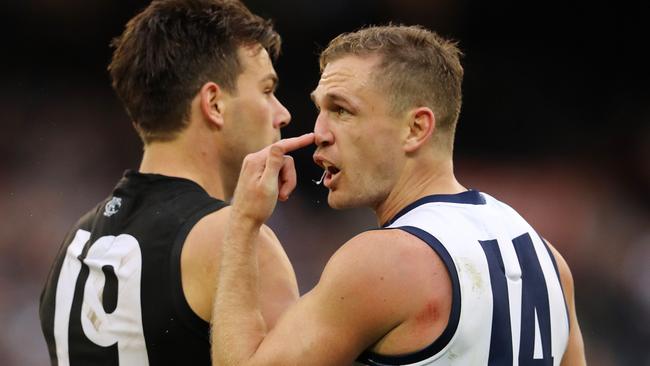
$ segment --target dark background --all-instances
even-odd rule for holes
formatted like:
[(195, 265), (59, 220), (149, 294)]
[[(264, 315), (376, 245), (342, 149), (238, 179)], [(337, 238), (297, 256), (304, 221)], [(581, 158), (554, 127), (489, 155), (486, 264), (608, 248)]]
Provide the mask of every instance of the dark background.
[[(562, 1), (526, 2), (451, 0), (368, 0), (346, 1), (250, 0), (244, 2), (257, 14), (274, 19), (284, 41), (283, 54), (276, 65), (282, 83), (277, 95), (294, 115), (285, 137), (311, 131), (316, 114), (308, 95), (318, 82), (318, 54), (335, 35), (369, 24), (399, 23), (421, 24), (459, 42), (465, 56), (464, 104), (456, 136), (456, 171), (461, 183), (489, 193), (512, 205), (564, 254), (572, 268), (576, 283), (576, 300), (590, 365), (650, 365), (648, 348), (650, 311), (650, 104), (648, 41), (648, 6), (638, 2), (607, 4)], [(37, 318), (37, 300), (52, 258), (66, 232), (79, 215), (106, 196), (125, 168), (137, 168), (142, 147), (112, 89), (106, 69), (111, 53), (108, 43), (148, 1), (12, 0), (0, 5), (2, 40), (0, 65), (0, 267), (0, 365), (46, 365), (47, 357)], [(298, 190), (290, 202), (280, 205), (270, 224), (276, 230), (296, 268), (303, 293), (314, 285), (327, 259), (340, 244), (362, 230), (376, 225), (371, 212), (363, 210), (336, 212), (326, 207), (326, 191), (310, 182), (321, 174), (311, 161), (312, 148), (296, 154), (300, 178)]]

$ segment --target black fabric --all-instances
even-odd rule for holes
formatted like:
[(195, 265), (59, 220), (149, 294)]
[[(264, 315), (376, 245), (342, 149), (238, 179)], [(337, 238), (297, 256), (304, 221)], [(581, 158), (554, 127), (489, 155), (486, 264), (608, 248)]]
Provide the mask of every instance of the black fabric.
[[(206, 215), (227, 206), (224, 202), (211, 197), (197, 184), (189, 180), (153, 174), (143, 174), (128, 170), (117, 185), (110, 196), (81, 218), (66, 237), (57, 255), (41, 295), (40, 306), (41, 323), (53, 365), (58, 365), (54, 335), (55, 304), (58, 279), (67, 249), (79, 229), (90, 232), (90, 238), (85, 244), (80, 258), (82, 262), (91, 245), (103, 236), (127, 234), (133, 236), (139, 244), (142, 260), (140, 295), (144, 336), (150, 365), (210, 365), (209, 324), (198, 317), (189, 307), (182, 291), (180, 275), (180, 251), (187, 235), (196, 222)], [(117, 347), (98, 347), (88, 339), (81, 328), (72, 324), (80, 321), (71, 315), (69, 329), (70, 365), (117, 365)], [(109, 286), (109, 279), (115, 279), (109, 274), (104, 292), (105, 304), (114, 304), (115, 284)], [(83, 263), (76, 286), (83, 293), (84, 272), (88, 269)], [(114, 196), (122, 200), (117, 207), (110, 207)], [(76, 292), (72, 307), (81, 306)], [(109, 305), (106, 312), (112, 312)]]

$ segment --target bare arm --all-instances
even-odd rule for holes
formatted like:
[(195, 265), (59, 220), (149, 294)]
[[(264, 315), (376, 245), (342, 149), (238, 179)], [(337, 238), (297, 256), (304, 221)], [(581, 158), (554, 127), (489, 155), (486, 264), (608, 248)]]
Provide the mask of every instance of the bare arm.
[[(350, 365), (359, 354), (408, 319), (412, 309), (409, 294), (418, 293), (412, 286), (415, 269), (388, 264), (395, 258), (390, 255), (378, 256), (379, 247), (395, 246), (394, 238), (401, 233), (369, 232), (355, 237), (343, 246), (328, 263), (316, 287), (289, 307), (272, 330), (264, 330), (255, 306), (238, 303), (243, 299), (247, 301), (257, 301), (251, 297), (242, 297), (243, 287), (233, 288), (231, 293), (220, 281), (219, 294), (236, 301), (236, 307), (216, 301), (214, 317), (224, 317), (229, 319), (228, 325), (217, 319), (218, 327), (213, 328), (213, 364), (223, 366), (300, 365), (320, 366), (339, 365)], [(413, 261), (405, 261), (411, 268)]]
[(261, 233), (261, 228), (234, 217), (231, 221), (223, 241), (222, 259), (220, 263), (217, 291), (215, 296), (212, 317), (214, 326), (211, 328), (212, 344), (211, 348), (213, 365), (240, 365), (246, 355), (253, 354), (267, 333), (267, 326), (262, 316), (258, 286), (257, 250), (255, 240)]
[(263, 229), (266, 234), (262, 240), (258, 240), (257, 246), (262, 248), (266, 242), (266, 250), (258, 252), (259, 284), (260, 300), (262, 307), (262, 313), (268, 329), (272, 329), (285, 311), (299, 298), (299, 293), (297, 281), (293, 267), (282, 246), (272, 230), (264, 225)]
[(240, 364), (242, 355), (251, 355), (268, 331), (261, 313), (256, 240), (269, 240), (269, 233), (262, 229), (262, 224), (271, 214), (278, 198), (286, 199), (295, 186), (295, 173), (292, 160), (283, 154), (313, 142), (313, 134), (306, 137), (283, 140), (255, 154), (251, 154), (244, 160), (227, 227), (224, 237), (212, 317), (214, 325), (212, 329), (212, 356), (214, 364)]
[(576, 313), (575, 307), (574, 284), (572, 275), (569, 267), (565, 260), (555, 248), (547, 242), (553, 253), (557, 263), (568, 309), (569, 314), (570, 330), (568, 344), (561, 363), (562, 366), (581, 366), (586, 365), (586, 361), (583, 340)]

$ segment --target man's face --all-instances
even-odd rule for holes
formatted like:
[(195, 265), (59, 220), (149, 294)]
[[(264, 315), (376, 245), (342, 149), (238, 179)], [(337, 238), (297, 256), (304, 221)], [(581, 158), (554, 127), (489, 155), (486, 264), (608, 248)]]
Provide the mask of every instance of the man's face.
[(278, 101), (274, 94), (277, 86), (278, 79), (267, 51), (258, 45), (250, 47), (241, 47), (238, 51), (243, 71), (238, 77), (236, 85), (236, 92), (227, 94), (227, 106), (224, 111), (224, 119), (225, 145), (223, 153), (231, 164), (240, 166), (245, 156), (279, 140), (280, 136), (280, 129), (290, 122), (291, 116), (287, 109)]
[(373, 79), (373, 71), (375, 64), (379, 61), (378, 57), (367, 57), (347, 56), (327, 64), (316, 89), (311, 95), (319, 111), (314, 129), (316, 143), (318, 147), (314, 155), (314, 162), (327, 170), (324, 183), (329, 190), (328, 202), (332, 208), (370, 207), (375, 208), (386, 199), (395, 185), (403, 164), (403, 152), (400, 141), (403, 133), (403, 121), (389, 114), (390, 108), (388, 95), (389, 91), (377, 90), (377, 84)]

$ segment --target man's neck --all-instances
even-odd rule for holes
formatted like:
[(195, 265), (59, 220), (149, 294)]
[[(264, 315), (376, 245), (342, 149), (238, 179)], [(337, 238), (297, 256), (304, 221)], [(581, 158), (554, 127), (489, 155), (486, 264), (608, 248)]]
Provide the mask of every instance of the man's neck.
[(385, 224), (409, 204), (423, 197), (436, 194), (454, 194), (463, 192), (467, 190), (456, 179), (453, 170), (453, 163), (451, 159), (446, 159), (435, 161), (427, 161), (427, 164), (423, 164), (412, 161), (408, 162), (403, 173), (395, 186), (391, 191), (388, 197), (375, 208), (375, 212), (380, 225)]
[(154, 142), (145, 146), (143, 156), (139, 170), (142, 173), (151, 173), (188, 179), (198, 184), (212, 197), (226, 201), (232, 197), (232, 192), (228, 192), (223, 182), (219, 169), (219, 163), (213, 152), (209, 151), (199, 144), (188, 143), (181, 138), (168, 142)]

